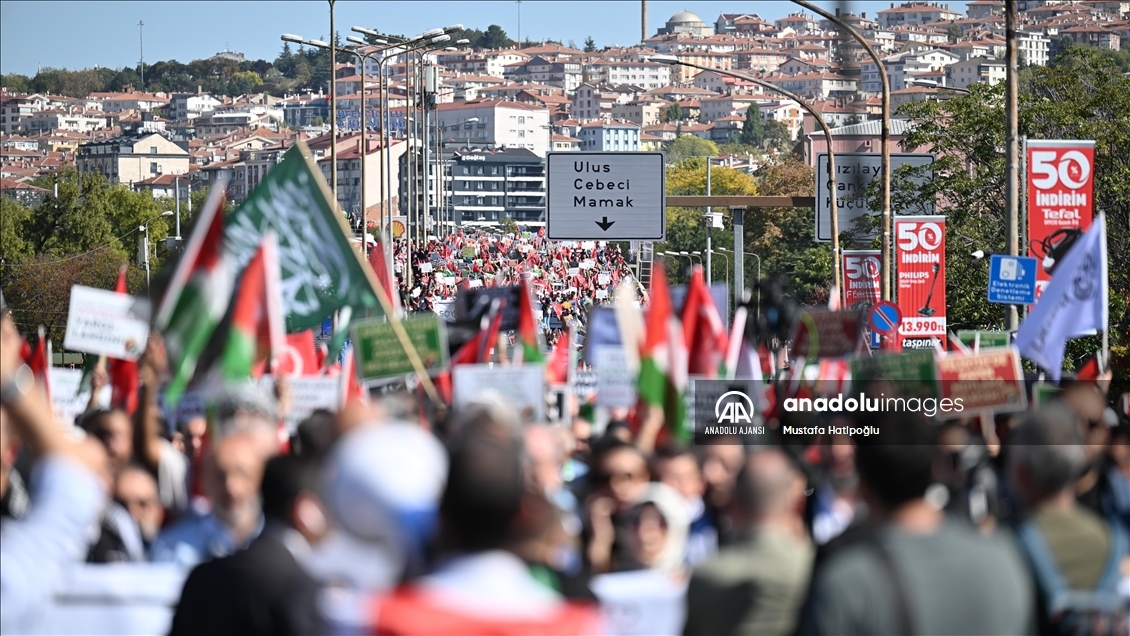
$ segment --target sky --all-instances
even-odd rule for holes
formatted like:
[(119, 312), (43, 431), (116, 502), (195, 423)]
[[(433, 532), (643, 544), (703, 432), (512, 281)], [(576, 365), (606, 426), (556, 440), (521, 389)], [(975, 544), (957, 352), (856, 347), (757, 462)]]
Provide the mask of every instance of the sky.
[[(173, 0), (134, 2), (1, 0), (0, 5), (0, 72), (34, 75), (40, 67), (82, 68), (135, 66), (139, 61), (143, 43), (146, 63), (173, 59), (183, 62), (205, 58), (225, 50), (243, 53), (247, 58), (273, 61), (281, 49), (280, 34), (293, 33), (312, 39), (325, 39), (329, 32), (329, 5), (323, 0), (291, 0), (286, 2)], [(513, 38), (520, 36), (534, 40), (554, 39), (579, 46), (591, 35), (598, 46), (635, 44), (640, 40), (640, 0), (526, 0), (400, 1), (337, 0), (335, 14), (337, 30), (345, 36), (354, 24), (388, 33), (408, 35), (457, 23), (484, 30), (491, 24), (498, 24)], [(796, 6), (783, 0), (765, 2), (666, 0), (648, 0), (650, 36), (673, 14), (686, 8), (711, 25), (720, 13), (755, 13), (770, 21), (793, 12)], [(848, 3), (853, 11), (873, 13), (890, 6), (890, 2), (860, 1), (840, 3), (824, 0), (816, 3), (827, 8)], [(964, 13), (965, 2), (949, 2), (951, 9)]]

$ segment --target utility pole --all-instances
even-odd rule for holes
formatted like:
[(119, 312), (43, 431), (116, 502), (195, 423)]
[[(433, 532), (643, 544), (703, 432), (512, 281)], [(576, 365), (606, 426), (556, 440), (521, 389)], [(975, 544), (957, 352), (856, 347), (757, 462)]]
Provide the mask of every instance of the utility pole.
[(331, 190), (333, 194), (335, 208), (340, 208), (338, 196), (337, 161), (336, 147), (337, 143), (337, 122), (336, 57), (336, 37), (334, 15), (335, 0), (328, 0), (330, 11), (330, 64), (331, 68), (330, 79), (330, 93), (331, 97), (330, 114), (331, 141), (330, 148), (331, 168), (330, 172), (331, 180)]
[(521, 6), (522, 0), (516, 0), (518, 15), (517, 42), (517, 50), (521, 50), (522, 46), (521, 31)]
[[(712, 207), (707, 206), (706, 213), (706, 222), (705, 226), (706, 234), (706, 282), (709, 287), (712, 283), (712, 239), (711, 232), (713, 221)], [(706, 159), (706, 195), (711, 197), (711, 170), (713, 157), (708, 156)]]
[[(1006, 0), (1006, 56), (1007, 60), (1006, 95), (1006, 161), (1007, 167), (1005, 196), (1007, 219), (1008, 253), (1013, 256), (1019, 256), (1019, 198), (1018, 105), (1017, 7), (1015, 0)], [(1008, 305), (1008, 318), (1007, 327), (1009, 331), (1017, 331), (1019, 324), (1017, 305)]]
[(144, 63), (143, 40), (143, 32), (144, 22), (139, 20), (139, 40), (140, 62), (140, 87), (141, 91), (144, 91)]

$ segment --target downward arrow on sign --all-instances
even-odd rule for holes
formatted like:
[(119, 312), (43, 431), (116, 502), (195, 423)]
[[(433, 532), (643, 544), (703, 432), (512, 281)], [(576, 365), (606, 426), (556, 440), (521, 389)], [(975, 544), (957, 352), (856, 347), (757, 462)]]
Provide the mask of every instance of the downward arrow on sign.
[(603, 231), (607, 231), (616, 221), (608, 221), (607, 216), (603, 216), (602, 221), (597, 221), (596, 223)]

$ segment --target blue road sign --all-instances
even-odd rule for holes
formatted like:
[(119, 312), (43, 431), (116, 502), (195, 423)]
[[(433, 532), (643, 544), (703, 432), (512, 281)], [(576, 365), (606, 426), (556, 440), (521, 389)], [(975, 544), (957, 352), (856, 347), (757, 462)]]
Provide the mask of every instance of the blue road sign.
[(880, 333), (872, 329), (869, 330), (870, 338), (870, 349), (880, 349), (882, 345), (881, 337)]
[(1033, 257), (1023, 257), (995, 254), (991, 258), (987, 297), (989, 302), (994, 303), (1018, 305), (1035, 303), (1038, 260)]
[(888, 301), (881, 301), (873, 306), (869, 318), (869, 322), (873, 330), (881, 334), (885, 334), (894, 333), (901, 322), (901, 311), (895, 304)]

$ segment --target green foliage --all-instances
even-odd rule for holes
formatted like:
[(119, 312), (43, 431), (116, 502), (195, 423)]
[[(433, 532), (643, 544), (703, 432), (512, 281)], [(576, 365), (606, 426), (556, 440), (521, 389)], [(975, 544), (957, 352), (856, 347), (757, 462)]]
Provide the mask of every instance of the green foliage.
[(773, 119), (764, 122), (763, 133), (763, 142), (767, 150), (776, 150), (782, 152), (786, 152), (791, 149), (792, 141), (788, 126), (781, 122)]
[(748, 107), (745, 117), (745, 121), (739, 139), (741, 144), (756, 147), (760, 146), (764, 138), (764, 126), (760, 114), (759, 104), (755, 102)]
[(661, 118), (663, 122), (681, 122), (684, 116), (681, 106), (677, 103), (673, 103), (668, 108), (664, 110)]
[(584, 42), (584, 52), (589, 53), (595, 52), (597, 49), (594, 39), (590, 36), (587, 36)]
[[(946, 202), (938, 211), (947, 215), (947, 303), (951, 329), (1004, 327), (1005, 308), (984, 301), (988, 262), (969, 259), (969, 253), (980, 248), (989, 254), (1006, 252), (1005, 161), (1000, 149), (1004, 144), (1004, 83), (995, 86), (971, 85), (971, 93), (940, 102), (917, 102), (905, 104), (898, 113), (916, 122), (903, 144), (907, 147), (930, 147), (937, 156), (933, 179), (918, 189), (906, 179), (917, 174), (915, 170), (897, 170), (892, 185), (892, 208), (900, 213), (921, 213), (929, 202)], [(1094, 174), (1095, 207), (1108, 213), (1108, 250), (1111, 255), (1130, 254), (1130, 79), (1121, 74), (1114, 60), (1092, 49), (1069, 46), (1046, 67), (1026, 69), (1021, 80), (1019, 133), (1033, 139), (1093, 139), (1096, 143)], [(1109, 265), (1111, 347), (1125, 346), (1130, 323), (1127, 312), (1130, 295), (1130, 259), (1112, 257)], [(1064, 365), (1069, 368), (1090, 356), (1099, 348), (1098, 337), (1070, 340)]]
[(499, 224), (503, 229), (505, 233), (512, 234), (517, 233), (518, 229), (517, 224), (511, 217), (507, 216), (501, 219)]
[(702, 157), (717, 156), (719, 152), (718, 145), (711, 141), (702, 139), (692, 135), (682, 135), (669, 143), (666, 150), (668, 161), (672, 163), (678, 163), (686, 159), (694, 157)]
[(509, 47), (514, 45), (514, 41), (510, 39), (504, 30), (498, 25), (492, 24), (487, 29), (477, 41), (471, 41), (475, 49), (500, 49)]
[(948, 40), (951, 44), (958, 42), (963, 35), (963, 31), (960, 25), (953, 23), (951, 23), (946, 30)]

